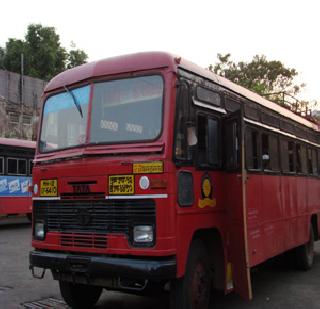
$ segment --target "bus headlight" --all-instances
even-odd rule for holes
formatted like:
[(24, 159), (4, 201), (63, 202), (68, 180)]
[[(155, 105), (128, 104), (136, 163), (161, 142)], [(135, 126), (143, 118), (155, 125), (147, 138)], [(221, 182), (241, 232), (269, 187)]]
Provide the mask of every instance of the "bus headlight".
[(35, 224), (34, 231), (35, 239), (39, 240), (43, 240), (45, 237), (45, 230), (44, 223), (42, 222), (36, 222)]
[(148, 225), (137, 225), (139, 226), (134, 226), (133, 232), (133, 236), (134, 242), (139, 243), (152, 243), (154, 239), (153, 228), (152, 226)]

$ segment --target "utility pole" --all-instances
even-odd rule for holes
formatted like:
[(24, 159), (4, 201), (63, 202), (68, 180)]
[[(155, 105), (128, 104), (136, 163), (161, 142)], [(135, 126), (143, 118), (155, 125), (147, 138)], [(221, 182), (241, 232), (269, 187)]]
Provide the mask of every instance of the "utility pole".
[(24, 55), (25, 54), (21, 53), (21, 69), (20, 86), (20, 103), (21, 112), (19, 121), (20, 137), (21, 139), (23, 136), (23, 124), (24, 106)]

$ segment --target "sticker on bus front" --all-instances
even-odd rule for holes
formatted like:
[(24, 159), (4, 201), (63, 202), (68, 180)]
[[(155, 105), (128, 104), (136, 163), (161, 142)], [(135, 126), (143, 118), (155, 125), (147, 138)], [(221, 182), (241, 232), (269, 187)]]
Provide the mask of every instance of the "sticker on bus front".
[(134, 175), (112, 175), (110, 176), (109, 177), (109, 194), (112, 195), (132, 194), (134, 194)]
[(41, 180), (40, 183), (40, 196), (43, 197), (53, 197), (57, 196), (58, 192), (57, 179), (51, 179), (49, 180)]
[(133, 173), (136, 174), (159, 173), (163, 173), (164, 168), (163, 167), (163, 161), (151, 161), (149, 162), (133, 163)]

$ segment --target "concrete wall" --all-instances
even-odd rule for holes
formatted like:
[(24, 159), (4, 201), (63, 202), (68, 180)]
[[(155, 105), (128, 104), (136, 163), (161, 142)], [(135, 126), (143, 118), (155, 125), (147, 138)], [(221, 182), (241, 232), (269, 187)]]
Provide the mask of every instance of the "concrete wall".
[(41, 96), (46, 83), (46, 82), (40, 79), (24, 76), (23, 77), (19, 74), (7, 71), (0, 70), (0, 137), (10, 137), (24, 139), (36, 139), (37, 129), (41, 104)]

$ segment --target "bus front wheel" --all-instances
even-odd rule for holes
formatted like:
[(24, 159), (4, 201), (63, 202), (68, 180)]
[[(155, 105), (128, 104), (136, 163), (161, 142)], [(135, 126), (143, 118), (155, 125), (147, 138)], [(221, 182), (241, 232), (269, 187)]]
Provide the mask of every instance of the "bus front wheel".
[(205, 309), (209, 308), (210, 296), (212, 277), (210, 266), (210, 262), (207, 251), (204, 246), (201, 240), (196, 239), (192, 242), (186, 268), (185, 274), (183, 278), (172, 281), (170, 289), (170, 309)]
[(102, 292), (102, 288), (101, 287), (79, 284), (74, 284), (70, 282), (63, 281), (59, 281), (60, 292), (62, 296), (66, 302), (71, 308), (84, 309), (92, 308), (96, 304), (99, 299)]

